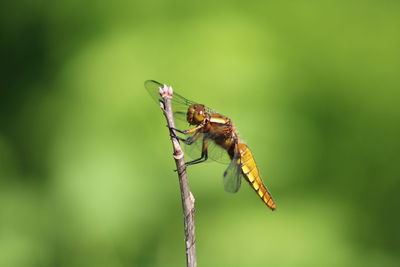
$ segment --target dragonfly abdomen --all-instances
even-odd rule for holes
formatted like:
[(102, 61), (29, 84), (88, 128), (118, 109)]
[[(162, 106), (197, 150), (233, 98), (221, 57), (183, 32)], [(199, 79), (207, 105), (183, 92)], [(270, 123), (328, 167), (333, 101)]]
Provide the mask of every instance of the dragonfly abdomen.
[(270, 209), (275, 210), (276, 207), (271, 195), (262, 180), (259, 174), (259, 171), (253, 156), (250, 150), (246, 144), (240, 143), (238, 144), (241, 160), (240, 158), (242, 172), (245, 178), (256, 192), (261, 199)]

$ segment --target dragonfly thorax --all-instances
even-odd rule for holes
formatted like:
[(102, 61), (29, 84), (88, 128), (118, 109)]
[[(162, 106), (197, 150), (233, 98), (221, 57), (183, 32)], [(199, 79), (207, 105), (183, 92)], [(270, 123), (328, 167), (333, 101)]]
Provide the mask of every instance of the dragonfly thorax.
[(207, 118), (208, 114), (205, 109), (205, 106), (201, 104), (197, 104), (189, 106), (187, 113), (187, 121), (188, 121), (190, 125), (198, 125), (204, 122), (205, 119)]

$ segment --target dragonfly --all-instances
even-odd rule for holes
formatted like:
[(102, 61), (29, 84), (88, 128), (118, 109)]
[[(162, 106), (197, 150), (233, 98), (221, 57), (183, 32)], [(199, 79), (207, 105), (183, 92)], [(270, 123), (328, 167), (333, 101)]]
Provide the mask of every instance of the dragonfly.
[[(172, 100), (171, 100), (174, 117), (178, 121), (186, 123), (193, 127), (185, 130), (175, 128), (170, 130), (172, 136), (185, 143), (185, 151), (189, 153), (194, 160), (186, 162), (186, 166), (202, 163), (210, 159), (228, 165), (227, 169), (223, 172), (223, 183), (225, 191), (232, 193), (237, 193), (241, 186), (242, 177), (247, 181), (257, 194), (262, 201), (272, 210), (276, 209), (275, 203), (269, 191), (261, 178), (258, 168), (252, 153), (248, 146), (239, 138), (239, 134), (231, 120), (227, 117), (202, 104), (187, 99), (174, 91)], [(163, 101), (159, 93), (159, 89), (165, 85), (152, 79), (145, 81), (145, 88), (150, 95), (158, 104)], [(185, 138), (179, 136), (181, 133)], [(197, 151), (198, 155), (194, 155)]]

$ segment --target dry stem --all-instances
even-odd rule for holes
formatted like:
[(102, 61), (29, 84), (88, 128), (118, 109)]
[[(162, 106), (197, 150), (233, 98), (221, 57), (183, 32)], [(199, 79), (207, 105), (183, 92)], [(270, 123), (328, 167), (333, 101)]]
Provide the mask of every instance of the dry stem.
[[(178, 139), (174, 137), (171, 137), (174, 152), (173, 156), (175, 160), (180, 185), (182, 205), (184, 214), (184, 225), (185, 237), (186, 253), (187, 267), (196, 267), (197, 265), (196, 258), (195, 241), (195, 229), (194, 214), (195, 210), (194, 205), (194, 198), (190, 190), (186, 170), (185, 161), (183, 156), (183, 152)], [(161, 107), (163, 111), (167, 121), (169, 129), (175, 128), (175, 124), (171, 104), (171, 100), (173, 96), (172, 88), (167, 88), (169, 87), (165, 86), (160, 89), (160, 95), (164, 98), (164, 103), (161, 103)]]

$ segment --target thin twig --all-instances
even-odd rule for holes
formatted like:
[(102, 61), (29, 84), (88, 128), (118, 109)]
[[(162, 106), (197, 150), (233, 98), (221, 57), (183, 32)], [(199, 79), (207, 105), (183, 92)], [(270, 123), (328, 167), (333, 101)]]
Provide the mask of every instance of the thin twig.
[[(195, 228), (194, 215), (195, 211), (194, 202), (195, 200), (190, 190), (188, 182), (183, 152), (178, 139), (171, 134), (171, 139), (174, 152), (173, 156), (175, 160), (180, 185), (182, 204), (184, 215), (184, 225), (185, 237), (186, 253), (187, 267), (196, 267), (197, 265), (196, 259), (195, 232)], [(164, 86), (163, 88), (160, 88), (160, 94), (164, 101), (160, 104), (166, 118), (169, 129), (175, 129), (174, 119), (171, 104), (171, 100), (173, 96), (173, 92), (171, 87)]]

